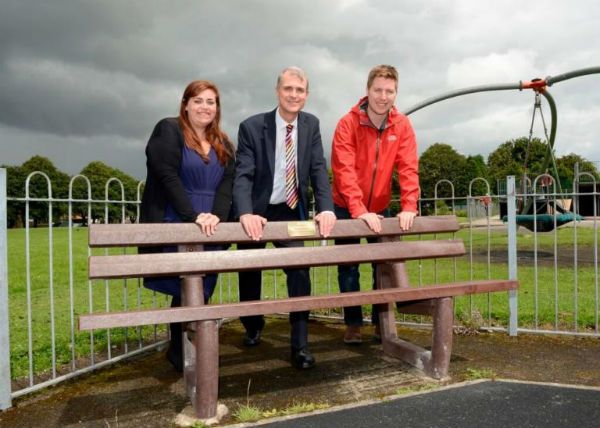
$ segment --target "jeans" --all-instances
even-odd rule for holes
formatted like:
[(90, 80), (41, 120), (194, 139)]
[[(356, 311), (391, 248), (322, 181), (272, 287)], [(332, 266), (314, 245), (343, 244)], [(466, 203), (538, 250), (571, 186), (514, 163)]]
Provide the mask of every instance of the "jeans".
[[(338, 265), (338, 281), (340, 292), (344, 293), (347, 292), (360, 291), (360, 273), (358, 264), (352, 265)], [(363, 316), (361, 306), (344, 307), (344, 321), (347, 326), (361, 326), (363, 323)], [(335, 214), (338, 219), (351, 219), (352, 217), (347, 209), (335, 205)], [(339, 245), (356, 244), (360, 243), (360, 239), (341, 239), (335, 240), (335, 245)], [(372, 307), (372, 316), (371, 320), (374, 325), (379, 324), (377, 304)], [(376, 269), (376, 265), (372, 263), (372, 288), (375, 288)], [(379, 214), (385, 217), (390, 216), (387, 209)], [(371, 243), (377, 241), (373, 237), (366, 240)]]

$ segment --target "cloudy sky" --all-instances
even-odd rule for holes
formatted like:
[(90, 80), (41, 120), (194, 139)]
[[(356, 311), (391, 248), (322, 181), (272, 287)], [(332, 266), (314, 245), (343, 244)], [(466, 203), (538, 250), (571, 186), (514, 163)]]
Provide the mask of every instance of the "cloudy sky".
[[(277, 73), (287, 65), (298, 65), (307, 71), (312, 87), (305, 109), (320, 117), (325, 150), (329, 153), (332, 133), (338, 119), (364, 94), (368, 69), (379, 63), (395, 64), (401, 76), (397, 105), (401, 111), (432, 96), (475, 85), (512, 83), (600, 65), (600, 6), (596, 0), (546, 1), (347, 0), (179, 1), (78, 1), (0, 0), (0, 164), (18, 165), (37, 154), (50, 158), (61, 170), (75, 175), (89, 162), (97, 159), (143, 180), (145, 174), (144, 146), (155, 123), (163, 117), (176, 115), (181, 94), (188, 81), (203, 78), (213, 80), (221, 90), (224, 128), (235, 141), (239, 122), (250, 115), (275, 108), (274, 86)], [(488, 154), (504, 141), (528, 135), (534, 98), (532, 91), (504, 91), (469, 95), (442, 102), (411, 114), (421, 153), (434, 142), (448, 143), (464, 154)], [(559, 114), (556, 150), (558, 155), (574, 152), (592, 161), (600, 161), (600, 75), (591, 75), (556, 84), (549, 89), (556, 101)], [(535, 135), (544, 137), (539, 121)]]

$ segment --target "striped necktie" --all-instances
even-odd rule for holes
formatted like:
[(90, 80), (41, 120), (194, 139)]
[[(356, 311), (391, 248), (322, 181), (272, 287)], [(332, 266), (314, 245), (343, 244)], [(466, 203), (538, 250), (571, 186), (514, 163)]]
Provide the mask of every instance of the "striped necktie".
[(289, 124), (286, 126), (285, 147), (285, 157), (286, 161), (285, 176), (285, 188), (286, 204), (292, 209), (296, 208), (298, 201), (298, 194), (295, 169), (296, 169), (296, 155), (292, 138), (292, 133), (293, 125)]

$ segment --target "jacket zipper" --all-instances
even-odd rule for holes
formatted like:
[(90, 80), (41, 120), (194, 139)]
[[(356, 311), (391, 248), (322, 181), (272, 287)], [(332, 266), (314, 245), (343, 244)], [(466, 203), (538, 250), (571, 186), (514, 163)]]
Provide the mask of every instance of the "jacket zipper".
[(367, 205), (367, 209), (369, 212), (371, 211), (370, 206), (373, 193), (374, 189), (375, 180), (376, 180), (377, 167), (379, 155), (379, 150), (381, 139), (382, 131), (383, 130), (379, 129), (377, 130), (378, 134), (376, 142), (375, 160), (373, 168), (372, 181), (369, 194)]

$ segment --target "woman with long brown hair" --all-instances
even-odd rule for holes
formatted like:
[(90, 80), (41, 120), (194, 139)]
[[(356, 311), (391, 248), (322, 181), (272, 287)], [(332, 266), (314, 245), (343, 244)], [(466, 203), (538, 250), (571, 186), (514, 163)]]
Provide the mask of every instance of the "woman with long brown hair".
[[(142, 199), (140, 223), (180, 222), (195, 222), (207, 236), (213, 234), (219, 222), (228, 220), (231, 206), (234, 163), (234, 147), (220, 126), (221, 111), (219, 90), (213, 83), (205, 80), (196, 80), (187, 85), (181, 100), (178, 118), (163, 118), (155, 127), (146, 147), (147, 167), (147, 177)], [(181, 306), (180, 278), (168, 278), (145, 278), (144, 285), (148, 288), (174, 296), (171, 306)], [(183, 368), (181, 324), (173, 322), (170, 326), (171, 343), (166, 357), (180, 372)], [(216, 285), (217, 275), (206, 275), (203, 282), (205, 302), (209, 300)], [(142, 251), (173, 252), (176, 248), (162, 248), (142, 249)]]

